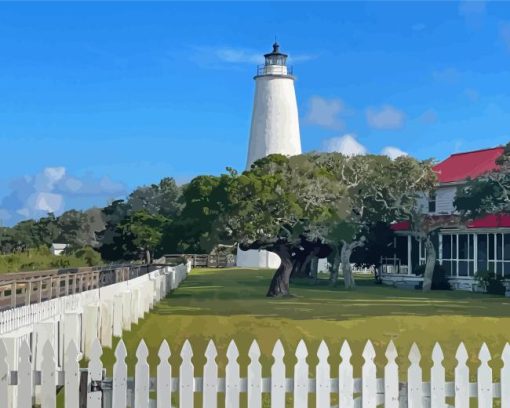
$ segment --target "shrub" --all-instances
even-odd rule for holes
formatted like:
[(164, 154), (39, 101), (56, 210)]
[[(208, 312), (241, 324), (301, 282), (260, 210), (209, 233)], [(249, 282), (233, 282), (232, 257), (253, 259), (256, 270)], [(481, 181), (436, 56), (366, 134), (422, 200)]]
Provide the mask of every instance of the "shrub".
[(502, 281), (502, 277), (497, 275), (493, 272), (485, 270), (481, 271), (478, 271), (475, 278), (480, 286), (485, 289), (487, 293), (492, 294), (501, 295), (505, 295), (506, 291), (506, 288)]
[(68, 259), (64, 257), (60, 257), (56, 259), (51, 261), (50, 263), (50, 267), (60, 269), (69, 267), (71, 263), (70, 263), (69, 259)]
[[(443, 266), (436, 262), (433, 273), (431, 289), (434, 290), (451, 290), (451, 287), (446, 275), (446, 271)], [(419, 276), (423, 276), (425, 271), (425, 264), (421, 264), (414, 271), (415, 275)], [(419, 288), (423, 287), (420, 283)]]
[(88, 266), (94, 266), (98, 265), (102, 263), (101, 255), (91, 247), (87, 246), (82, 248), (75, 251), (74, 254), (77, 258), (83, 259), (87, 265)]

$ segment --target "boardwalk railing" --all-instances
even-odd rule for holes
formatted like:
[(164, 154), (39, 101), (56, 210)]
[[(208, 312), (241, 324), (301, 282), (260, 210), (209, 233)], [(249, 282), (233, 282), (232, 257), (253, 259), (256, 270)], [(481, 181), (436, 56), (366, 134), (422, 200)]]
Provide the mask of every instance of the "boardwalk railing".
[(190, 261), (193, 268), (205, 267), (212, 268), (219, 268), (234, 267), (236, 264), (236, 260), (235, 255), (229, 254), (228, 255), (220, 254), (213, 255), (207, 254), (171, 254), (163, 256), (167, 262), (176, 260), (177, 259), (186, 259)]
[(0, 275), (0, 310), (24, 306), (48, 300), (99, 288), (138, 277), (166, 265), (127, 264), (129, 265), (115, 265), (96, 267), (89, 267), (69, 269), (10, 273)]
[[(399, 378), (399, 368), (396, 362), (397, 349), (390, 341), (385, 354), (387, 362), (382, 379), (376, 377), (375, 350), (371, 342), (367, 342), (362, 355), (364, 362), (361, 368), (361, 378), (353, 378), (352, 352), (346, 340), (340, 349), (341, 363), (334, 368), (329, 364), (330, 348), (322, 341), (317, 351), (318, 362), (311, 374), (307, 358), (310, 352), (302, 340), (294, 352), (297, 362), (292, 366), (293, 376), (287, 379), (284, 359), (285, 351), (281, 341), (276, 342), (272, 354), (274, 360), (269, 378), (262, 378), (261, 351), (255, 340), (248, 351), (249, 361), (246, 378), (240, 378), (239, 351), (234, 341), (230, 342), (226, 354), (225, 378), (218, 377), (217, 350), (214, 342), (210, 341), (205, 352), (206, 362), (203, 368), (203, 377), (194, 377), (193, 352), (190, 342), (186, 341), (180, 351), (181, 363), (179, 367), (172, 367), (169, 362), (171, 352), (167, 342), (163, 341), (158, 352), (159, 361), (156, 378), (149, 378), (148, 349), (144, 341), (140, 341), (136, 353), (137, 362), (134, 368), (134, 378), (128, 378), (126, 361), (127, 351), (122, 339), (115, 349), (116, 362), (113, 366), (113, 379), (104, 378), (103, 364), (101, 360), (102, 350), (100, 341), (95, 339), (86, 372), (86, 398), (80, 399), (80, 384), (79, 351), (73, 341), (69, 344), (66, 352), (63, 370), (58, 370), (55, 363), (56, 353), (49, 341), (44, 347), (40, 371), (33, 371), (29, 345), (25, 342), (21, 345), (18, 370), (13, 372), (7, 362), (7, 351), (0, 341), (0, 407), (11, 407), (8, 397), (8, 385), (18, 388), (18, 408), (28, 408), (32, 406), (33, 387), (40, 384), (42, 408), (55, 408), (56, 387), (63, 384), (65, 392), (65, 408), (77, 407), (84, 402), (88, 408), (128, 407), (145, 408), (151, 407), (170, 408), (172, 399), (177, 400), (179, 408), (194, 408), (194, 394), (202, 394), (203, 408), (216, 408), (219, 393), (227, 408), (238, 408), (242, 397), (249, 408), (262, 408), (263, 394), (268, 394), (272, 408), (286, 408), (286, 396), (291, 394), (294, 408), (308, 408), (309, 394), (314, 394), (315, 408), (328, 408), (332, 406), (332, 396), (336, 394), (340, 407), (354, 407), (373, 408), (380, 405), (391, 408), (448, 407), (447, 398), (452, 396), (456, 408), (470, 408), (470, 398), (475, 398), (479, 408), (491, 408), (495, 399), (499, 399), (502, 408), (510, 407), (510, 347), (506, 344), (501, 356), (503, 363), (500, 373), (501, 383), (493, 383), (493, 370), (489, 364), (491, 357), (488, 347), (483, 343), (478, 355), (480, 365), (476, 372), (477, 382), (470, 382), (470, 373), (467, 364), (468, 354), (462, 342), (459, 346), (455, 357), (457, 364), (453, 381), (446, 381), (442, 348), (436, 343), (432, 353), (433, 365), (430, 372), (430, 382), (423, 382), (423, 371), (420, 365), (421, 355), (417, 345), (413, 344), (408, 355), (406, 382)], [(156, 392), (156, 401), (151, 400), (151, 391)]]

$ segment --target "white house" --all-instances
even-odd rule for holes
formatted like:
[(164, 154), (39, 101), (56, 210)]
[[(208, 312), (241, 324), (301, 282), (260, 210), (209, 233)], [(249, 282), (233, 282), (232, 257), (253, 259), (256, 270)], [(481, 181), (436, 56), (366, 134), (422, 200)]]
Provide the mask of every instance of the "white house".
[(61, 255), (68, 246), (68, 244), (58, 243), (52, 243), (51, 247), (50, 248), (51, 254), (57, 256)]
[[(441, 228), (434, 239), (439, 263), (446, 269), (452, 288), (472, 290), (476, 271), (489, 270), (505, 278), (510, 278), (510, 215), (502, 214), (494, 214), (472, 221), (465, 229)], [(457, 188), (467, 181), (497, 168), (496, 160), (504, 151), (503, 147), (493, 148), (454, 154), (435, 166), (439, 182), (434, 195), (425, 198), (421, 206), (433, 216), (446, 217), (455, 213), (454, 202)], [(424, 246), (410, 235), (408, 220), (391, 225), (396, 235), (394, 246), (394, 257), (382, 260), (381, 273), (384, 283), (409, 282), (420, 280), (418, 277), (412, 278), (414, 269), (419, 265), (425, 263), (425, 255)], [(403, 279), (403, 275), (407, 275), (408, 279)]]

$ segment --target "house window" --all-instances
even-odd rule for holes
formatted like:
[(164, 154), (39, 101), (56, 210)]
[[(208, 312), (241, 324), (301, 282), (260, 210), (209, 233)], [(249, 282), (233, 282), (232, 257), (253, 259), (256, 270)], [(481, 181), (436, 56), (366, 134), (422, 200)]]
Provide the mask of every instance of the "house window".
[(478, 271), (485, 271), (487, 270), (505, 278), (510, 278), (510, 234), (478, 234), (478, 249), (477, 253), (478, 257), (477, 268)]
[(442, 239), (442, 264), (445, 269), (447, 274), (451, 276), (474, 276), (474, 234), (443, 234)]
[(434, 191), (432, 192), (430, 192), (428, 199), (428, 212), (431, 213), (435, 213), (436, 211), (436, 192)]

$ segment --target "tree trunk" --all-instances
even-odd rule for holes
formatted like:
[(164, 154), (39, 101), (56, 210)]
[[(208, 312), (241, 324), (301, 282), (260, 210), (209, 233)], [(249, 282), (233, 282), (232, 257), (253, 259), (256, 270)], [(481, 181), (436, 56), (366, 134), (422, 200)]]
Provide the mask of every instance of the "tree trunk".
[(433, 274), (436, 262), (436, 251), (432, 242), (428, 235), (425, 242), (426, 258), (426, 264), (423, 279), (423, 291), (430, 291), (432, 286)]
[(333, 262), (330, 268), (330, 275), (331, 273), (330, 280), (330, 285), (332, 286), (336, 286), (337, 282), (341, 259), (337, 248), (335, 248), (334, 251), (334, 255)]
[(280, 244), (275, 246), (275, 248), (269, 251), (276, 253), (281, 259), (281, 263), (279, 267), (276, 271), (273, 277), (269, 288), (267, 294), (268, 297), (286, 296), (290, 295), (289, 285), (290, 281), (290, 277), (293, 269), (293, 263), (291, 253), (288, 247), (282, 244)]
[(352, 273), (352, 269), (350, 259), (353, 249), (356, 245), (344, 242), (342, 246), (340, 255), (341, 261), (342, 271), (344, 279), (344, 285), (346, 289), (351, 289), (355, 287), (355, 281)]
[(151, 262), (151, 254), (149, 249), (145, 249), (145, 259), (147, 264), (150, 264)]

